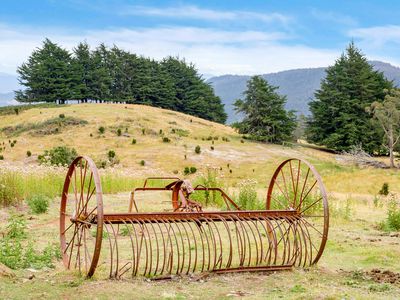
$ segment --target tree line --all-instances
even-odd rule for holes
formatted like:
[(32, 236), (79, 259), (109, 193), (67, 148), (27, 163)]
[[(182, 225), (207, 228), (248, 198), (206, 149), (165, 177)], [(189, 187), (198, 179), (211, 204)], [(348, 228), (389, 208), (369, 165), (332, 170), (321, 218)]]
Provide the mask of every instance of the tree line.
[(227, 117), (220, 99), (214, 93), (213, 89), (201, 76), (193, 64), (186, 63), (185, 60), (174, 57), (167, 57), (159, 61), (134, 54), (123, 50), (114, 45), (110, 48), (102, 44), (92, 50), (86, 42), (79, 43), (71, 52), (46, 39), (40, 48), (35, 49), (25, 63), (18, 67), (19, 83), (26, 88), (16, 91), (16, 100), (20, 102), (53, 102), (64, 103), (68, 100), (107, 102), (119, 102), (149, 105), (182, 112), (216, 122), (224, 123)]
[(390, 155), (390, 167), (394, 167), (394, 151), (399, 151), (400, 129), (400, 90), (393, 86), (393, 82), (386, 79), (382, 72), (374, 70), (360, 50), (351, 42), (341, 56), (336, 60), (334, 65), (326, 69), (326, 77), (322, 80), (320, 88), (315, 93), (314, 98), (309, 104), (311, 115), (305, 119), (302, 115), (296, 119), (294, 112), (285, 110), (286, 98), (275, 91), (277, 87), (272, 86), (260, 76), (254, 76), (248, 82), (244, 97), (235, 102), (236, 111), (243, 114), (243, 120), (235, 125), (239, 131), (253, 139), (272, 142), (280, 142), (293, 139), (293, 134), (299, 127), (305, 127), (304, 137), (308, 142), (324, 146), (339, 152), (348, 151), (355, 147), (360, 148), (367, 153), (374, 155)]

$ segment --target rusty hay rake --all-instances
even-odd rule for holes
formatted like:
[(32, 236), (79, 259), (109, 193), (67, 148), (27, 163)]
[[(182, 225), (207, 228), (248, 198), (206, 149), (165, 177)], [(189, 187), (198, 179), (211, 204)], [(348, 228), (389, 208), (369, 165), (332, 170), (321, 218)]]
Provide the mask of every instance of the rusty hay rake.
[[(152, 277), (201, 272), (217, 272), (262, 271), (290, 269), (295, 266), (306, 267), (317, 263), (323, 253), (328, 234), (329, 218), (327, 195), (320, 176), (313, 166), (307, 161), (293, 158), (286, 160), (279, 165), (272, 177), (266, 195), (265, 210), (243, 210), (221, 189), (202, 186), (191, 187), (190, 182), (176, 178), (148, 178), (142, 187), (132, 190), (127, 212), (110, 212), (104, 208), (101, 181), (95, 164), (90, 158), (82, 156), (75, 159), (70, 166), (66, 177), (61, 201), (60, 218), (60, 238), (63, 261), (66, 268), (75, 269), (90, 278), (95, 272), (106, 273), (112, 278), (143, 276)], [(167, 210), (144, 212), (139, 210), (138, 194), (150, 193), (168, 192), (172, 195)], [(197, 193), (196, 199), (209, 196), (218, 197), (225, 208), (209, 210), (198, 202), (191, 199)]]

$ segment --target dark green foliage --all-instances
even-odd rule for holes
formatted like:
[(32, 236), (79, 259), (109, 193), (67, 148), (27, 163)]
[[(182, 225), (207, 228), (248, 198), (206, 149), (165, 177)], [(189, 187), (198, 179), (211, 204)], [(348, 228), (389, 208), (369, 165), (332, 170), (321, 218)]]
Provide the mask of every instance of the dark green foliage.
[(376, 153), (381, 151), (381, 147), (383, 135), (382, 130), (373, 124), (371, 114), (365, 110), (369, 106), (375, 101), (382, 102), (385, 95), (383, 90), (391, 88), (392, 83), (386, 80), (383, 73), (374, 70), (365, 57), (355, 46), (352, 42), (334, 65), (326, 69), (326, 78), (321, 82), (321, 87), (315, 94), (315, 100), (311, 101), (309, 105), (312, 116), (308, 122), (308, 126), (306, 132), (308, 141), (336, 150), (342, 151), (343, 150), (348, 151), (352, 146), (359, 145), (368, 153)]
[(49, 150), (45, 150), (44, 154), (38, 156), (38, 159), (41, 164), (60, 165), (66, 166), (70, 164), (77, 156), (77, 151), (73, 148), (69, 148), (65, 146), (59, 146), (53, 148)]
[(196, 154), (200, 154), (201, 152), (201, 148), (198, 144), (195, 148), (195, 152)]
[(26, 230), (26, 223), (23, 218), (16, 216), (12, 216), (8, 222), (6, 235), (0, 238), (0, 263), (1, 263), (12, 269), (31, 268), (40, 269), (44, 267), (54, 267), (53, 262), (54, 257), (60, 260), (61, 256), (57, 246), (49, 245), (44, 248), (42, 252), (36, 251), (33, 246), (35, 244), (30, 240)]
[(244, 114), (243, 121), (237, 123), (240, 133), (249, 135), (251, 139), (275, 143), (291, 139), (295, 126), (295, 116), (293, 111), (287, 112), (284, 107), (286, 100), (285, 96), (280, 96), (276, 91), (277, 87), (272, 86), (260, 76), (254, 76), (247, 82), (247, 89), (244, 93), (244, 100), (238, 99), (234, 104), (236, 112)]
[(65, 114), (60, 114), (59, 117), (61, 119), (65, 118)]
[(379, 192), (380, 196), (381, 195), (387, 196), (389, 193), (389, 184), (385, 182), (386, 183), (383, 183), (382, 187)]
[(143, 160), (141, 160), (140, 163), (141, 166), (145, 166), (145, 161)]
[(177, 58), (169, 57), (160, 62), (133, 54), (120, 49), (116, 46), (109, 48), (102, 44), (92, 51), (86, 42), (77, 45), (72, 54), (46, 39), (41, 47), (33, 51), (27, 62), (18, 67), (19, 80), (25, 89), (16, 92), (16, 100), (23, 102), (64, 102), (69, 99), (75, 99), (85, 102), (89, 100), (135, 103), (175, 110), (217, 122), (224, 123), (227, 117), (220, 99), (214, 93), (212, 88), (201, 76), (193, 65)]
[(122, 131), (119, 127), (117, 130), (117, 136), (121, 136), (122, 132)]
[(31, 157), (32, 154), (31, 151), (28, 150), (26, 154), (28, 156), (26, 157)]
[(214, 150), (214, 146), (211, 146), (210, 149), (213, 150)]
[(379, 224), (380, 229), (386, 231), (400, 231), (400, 206), (399, 204), (394, 197), (391, 198), (388, 204), (387, 217), (387, 219)]
[(134, 138), (133, 137), (131, 144), (133, 145), (137, 143), (137, 140)]
[(114, 150), (109, 150), (107, 154), (108, 159), (114, 159), (116, 156), (116, 154)]
[(171, 140), (167, 137), (163, 137), (162, 140), (164, 143), (169, 143)]
[(63, 103), (68, 99), (73, 99), (72, 89), (73, 91), (72, 79), (73, 75), (71, 65), (71, 54), (66, 50), (61, 48), (56, 44), (47, 39), (43, 43), (42, 47), (33, 51), (27, 62), (22, 64), (17, 70), (19, 77), (20, 84), (24, 86), (24, 90), (16, 91), (16, 100), (22, 102), (53, 102), (58, 101)]
[(98, 128), (98, 130), (100, 134), (104, 134), (105, 132), (105, 127), (101, 126)]
[(193, 166), (189, 167), (185, 167), (184, 170), (184, 175), (188, 175), (193, 174), (197, 172), (197, 168)]
[(27, 203), (32, 213), (37, 214), (41, 214), (47, 212), (49, 204), (49, 198), (44, 195), (37, 194), (39, 195), (33, 195), (27, 199), (26, 200)]
[(0, 160), (4, 160), (4, 156), (2, 155), (0, 155)]

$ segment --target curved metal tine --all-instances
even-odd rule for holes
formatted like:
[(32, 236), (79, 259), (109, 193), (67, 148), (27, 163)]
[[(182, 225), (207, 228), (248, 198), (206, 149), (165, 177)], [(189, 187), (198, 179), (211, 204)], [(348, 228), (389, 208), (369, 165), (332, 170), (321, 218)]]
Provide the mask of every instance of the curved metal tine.
[(125, 227), (127, 230), (131, 243), (132, 255), (132, 259), (131, 266), (130, 268), (125, 270), (124, 272), (120, 273), (119, 278), (121, 278), (131, 267), (132, 269), (135, 263), (135, 259), (134, 250), (135, 249), (133, 240), (131, 231), (130, 230), (128, 225), (125, 220), (122, 219), (122, 221), (125, 226)]
[(109, 222), (104, 222), (104, 228), (106, 229), (107, 233), (107, 237), (109, 241), (110, 253), (110, 272), (109, 277), (112, 278), (113, 270), (113, 247), (110, 236), (110, 233), (108, 229), (107, 224)]
[[(181, 268), (178, 266), (176, 275), (177, 274), (181, 274), (183, 270), (185, 262), (185, 243), (184, 241), (182, 232), (180, 228), (179, 224), (182, 224), (181, 221), (175, 221), (174, 224), (175, 224), (177, 229), (178, 229), (179, 235), (181, 239), (182, 245), (182, 259)], [(179, 254), (178, 256), (178, 262), (179, 260)], [(189, 250), (190, 252), (190, 249)]]
[[(172, 225), (176, 224), (175, 223), (167, 220), (167, 224), (168, 223), (174, 238), (177, 251), (177, 266), (176, 271), (177, 273), (178, 272), (180, 265), (180, 258), (179, 243), (174, 229)], [(170, 255), (171, 259), (171, 263), (170, 267), (169, 274), (172, 274), (172, 270), (174, 266), (173, 264), (173, 260), (174, 256), (173, 247), (171, 247), (171, 251)], [(172, 244), (172, 239), (171, 241), (171, 246)]]
[[(192, 259), (192, 249), (191, 242), (192, 238), (187, 230), (186, 225), (190, 227), (187, 220), (181, 220), (182, 227), (183, 227), (187, 238), (188, 246), (188, 251), (189, 255), (188, 262), (187, 266), (188, 265), (187, 269), (185, 273), (186, 275), (189, 274), (189, 271), (191, 267)], [(183, 267), (182, 265), (181, 273), (183, 273)], [(195, 238), (193, 235), (193, 240), (195, 240)]]
[(242, 266), (244, 261), (243, 254), (244, 256), (244, 248), (243, 243), (244, 245), (240, 231), (238, 228), (237, 224), (237, 220), (231, 215), (229, 217), (232, 221), (235, 227), (235, 232), (236, 236), (238, 253), (239, 257), (239, 266)]
[[(146, 232), (148, 233), (146, 224), (142, 221), (139, 220), (138, 223), (139, 224), (142, 236), (141, 240), (143, 241), (144, 239), (145, 249), (145, 267), (143, 272), (143, 276), (146, 276), (148, 267), (149, 265), (149, 259), (150, 261), (150, 268), (151, 266), (151, 259), (152, 255), (151, 250), (151, 243), (150, 239), (146, 239)], [(150, 255), (150, 260), (149, 258)]]
[(116, 232), (112, 223), (109, 223), (112, 230), (112, 231), (114, 238), (114, 242), (113, 249), (115, 249), (116, 257), (116, 266), (115, 271), (114, 278), (118, 278), (119, 264), (119, 258), (118, 243), (118, 239), (117, 237), (119, 229), (119, 223), (117, 226), (117, 232)]
[[(225, 227), (226, 231), (228, 235), (229, 241), (229, 255), (226, 263), (225, 268), (226, 269), (230, 268), (232, 262), (233, 248), (232, 238), (231, 236), (229, 224), (228, 224), (226, 219), (223, 216), (219, 215), (218, 216), (219, 218)], [(222, 258), (220, 267), (221, 269), (222, 263)]]
[(291, 257), (289, 261), (290, 261), (292, 265), (295, 265), (298, 256), (301, 252), (301, 248), (299, 248), (299, 244), (297, 226), (297, 221), (295, 217), (293, 217), (289, 216), (288, 218), (291, 225), (292, 231), (292, 239), (293, 237), (292, 246), (292, 252)]
[[(157, 231), (155, 230), (153, 222), (150, 223), (150, 224), (153, 230), (154, 235), (154, 239), (156, 242), (156, 266), (153, 275), (154, 276), (156, 275), (158, 270), (160, 257), (160, 250), (158, 238), (157, 233)], [(159, 225), (158, 226), (160, 230), (160, 235), (162, 236), (163, 242), (164, 243), (164, 238), (162, 235), (161, 229)], [(158, 222), (156, 218), (155, 219), (151, 221), (154, 221), (157, 225), (158, 223)], [(165, 243), (164, 245), (163, 243), (164, 247), (165, 247)]]
[[(138, 230), (135, 229), (135, 225), (131, 220), (132, 226), (133, 229), (136, 242), (136, 266), (134, 265), (132, 272), (132, 277), (137, 276), (137, 275), (139, 271), (140, 261), (142, 248), (143, 242), (143, 235), (140, 235), (140, 242), (139, 239), (139, 235)], [(138, 226), (136, 227), (140, 227), (139, 223)]]
[[(215, 243), (215, 253), (213, 270), (218, 269), (217, 265), (219, 264), (219, 269), (221, 268), (223, 256), (223, 246), (221, 237), (220, 232), (216, 224), (216, 222), (210, 219), (211, 224), (213, 224), (218, 237), (219, 244), (219, 248), (220, 250), (218, 255), (217, 252), (217, 243)], [(213, 233), (213, 234), (215, 238), (214, 231)]]
[[(243, 267), (246, 257), (247, 250), (246, 245), (246, 240), (245, 231), (242, 224), (240, 219), (237, 215), (233, 214), (232, 217), (237, 220), (235, 220), (235, 221), (239, 223), (240, 225), (241, 230), (243, 238), (243, 252), (241, 256), (240, 267)], [(247, 236), (247, 233), (246, 234)]]
[[(271, 231), (276, 234), (276, 229), (278, 229), (280, 234), (280, 239), (275, 243), (276, 251), (276, 260), (278, 257), (278, 255), (281, 255), (282, 261), (281, 265), (284, 265), (284, 263), (286, 252), (285, 245), (281, 246), (282, 248), (283, 246), (283, 254), (280, 253), (279, 249), (280, 243), (284, 237), (284, 232), (282, 229), (283, 224), (284, 226), (284, 221), (277, 219), (275, 219), (277, 226)], [(276, 261), (273, 263), (276, 264)]]
[[(272, 251), (273, 249), (274, 257), (272, 265), (276, 265), (278, 257), (277, 237), (275, 229), (272, 228), (273, 225), (277, 223), (278, 220), (276, 218), (272, 217), (270, 218), (268, 218), (268, 222), (266, 222), (268, 232), (268, 236), (273, 239), (272, 240), (271, 255), (272, 257)], [(276, 228), (280, 225), (277, 225), (273, 228)]]
[(303, 221), (303, 219), (300, 219), (300, 222), (303, 222), (304, 227), (305, 225), (305, 230), (307, 234), (307, 239), (309, 243), (310, 255), (309, 253), (310, 260), (309, 265), (311, 265), (313, 260), (313, 250), (312, 248), (316, 249), (318, 251), (315, 247), (312, 242), (312, 239), (310, 234), (306, 225)]
[[(262, 229), (264, 229), (265, 235), (266, 239), (267, 238), (268, 243), (268, 247), (264, 258), (264, 255), (261, 256), (260, 260), (260, 264), (262, 264), (262, 262), (267, 260), (267, 256), (269, 255), (269, 259), (268, 260), (267, 265), (270, 265), (270, 262), (272, 254), (272, 243), (270, 237), (270, 235), (267, 230), (263, 223), (265, 222), (267, 225), (267, 222), (270, 222), (268, 218), (261, 216), (260, 215), (259, 222), (260, 224)], [(261, 241), (261, 245), (263, 245), (263, 239), (262, 237), (264, 236), (259, 230)]]
[[(246, 221), (246, 223), (252, 233), (253, 239), (254, 237), (255, 248), (256, 258), (255, 265), (259, 265), (259, 257), (262, 258), (262, 243), (260, 234), (257, 226), (252, 219), (248, 217), (249, 218), (244, 217), (244, 218)], [(256, 235), (253, 230), (251, 224), (253, 225), (258, 234), (258, 237), (260, 241), (261, 253), (260, 255), (259, 251), (259, 246), (258, 244)], [(256, 221), (257, 223), (257, 220)]]
[[(203, 235), (203, 231), (201, 227), (202, 225), (203, 224), (198, 222), (200, 222), (199, 219), (194, 219), (196, 218), (191, 217), (191, 220), (194, 222), (195, 226), (195, 227), (199, 233), (200, 239), (201, 239), (202, 251), (202, 258), (201, 273), (202, 271), (203, 273), (205, 264), (204, 265), (205, 259), (205, 249)], [(193, 272), (195, 272), (197, 264), (197, 253), (196, 256), (196, 263), (193, 268)]]
[[(202, 226), (200, 228), (199, 226), (199, 231), (200, 231), (202, 235), (204, 235), (207, 248), (208, 260), (207, 260), (205, 255), (203, 255), (203, 263), (201, 272), (203, 272), (205, 267), (208, 272), (210, 269), (211, 256), (210, 243), (209, 238), (207, 234), (207, 230), (204, 227), (203, 222), (205, 222), (207, 223), (205, 219), (203, 217), (202, 220), (198, 220), (202, 222)], [(207, 264), (207, 268), (206, 266)], [(203, 252), (204, 254), (204, 251)]]
[[(158, 225), (163, 242), (163, 261), (162, 268), (160, 272), (160, 274), (163, 274), (165, 269), (168, 255), (167, 253), (167, 249), (169, 241), (169, 238), (165, 243), (164, 233), (160, 224), (164, 225), (164, 227), (168, 233), (168, 230), (166, 226), (164, 221), (160, 220), (156, 220), (156, 224)], [(153, 274), (156, 275), (156, 274), (157, 273)]]
[[(243, 228), (247, 227), (245, 226), (247, 225), (252, 233), (254, 239), (256, 243), (256, 250), (257, 250), (256, 254), (256, 258), (258, 261), (258, 247), (254, 233), (249, 225), (249, 222), (247, 218), (245, 217), (241, 217), (242, 222), (243, 224)], [(250, 237), (248, 233), (249, 230), (244, 229), (245, 232), (247, 236), (248, 240), (249, 250), (249, 254), (248, 267), (250, 266), (252, 261), (251, 259), (253, 250), (251, 246), (252, 245)]]
[(308, 254), (307, 247), (307, 239), (304, 230), (302, 226), (301, 221), (297, 220), (298, 226), (300, 227), (301, 231), (301, 235), (300, 240), (302, 240), (302, 245), (303, 243), (302, 249), (304, 249), (304, 255), (302, 252), (298, 266), (301, 266), (301, 265), (304, 260), (304, 264), (303, 266), (305, 266), (307, 259)]
[[(166, 253), (165, 252), (165, 257), (167, 260), (167, 265), (166, 265), (168, 269), (167, 270), (168, 274), (172, 274), (173, 260), (173, 247), (171, 235), (171, 226), (167, 220), (163, 219), (162, 222), (162, 223), (166, 229), (168, 236), (168, 237), (167, 243), (169, 243), (169, 250), (168, 254)], [(167, 225), (168, 223), (168, 227)]]
[[(209, 234), (209, 238), (208, 240), (207, 234), (207, 230), (203, 228), (205, 230), (203, 231), (206, 237), (208, 246), (208, 253), (209, 255), (208, 260), (207, 271), (213, 270), (215, 265), (216, 265), (216, 255), (217, 257), (216, 250), (216, 242), (215, 237), (214, 235), (208, 219), (204, 217), (202, 217), (206, 224), (207, 224)], [(210, 249), (210, 244), (213, 249), (214, 253), (214, 263), (211, 270), (211, 266), (212, 254), (211, 256), (212, 251)], [(211, 240), (211, 244), (210, 242)]]

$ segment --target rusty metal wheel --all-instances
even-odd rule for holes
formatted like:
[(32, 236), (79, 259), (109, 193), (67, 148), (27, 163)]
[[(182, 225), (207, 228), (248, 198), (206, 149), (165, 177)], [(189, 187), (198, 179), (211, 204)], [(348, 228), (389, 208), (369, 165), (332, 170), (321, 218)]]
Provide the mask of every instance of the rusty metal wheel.
[(82, 274), (91, 277), (96, 269), (99, 258), (103, 233), (103, 210), (102, 191), (100, 179), (95, 163), (88, 157), (77, 157), (70, 165), (65, 181), (61, 200), (60, 215), (60, 239), (63, 262), (66, 268), (78, 270)]
[(327, 241), (329, 225), (329, 211), (326, 191), (320, 175), (310, 163), (301, 159), (293, 158), (286, 160), (280, 164), (273, 175), (268, 190), (266, 204), (266, 210), (296, 210), (298, 213), (298, 218), (296, 224), (296, 233), (298, 236), (299, 257), (295, 259), (295, 265), (312, 265), (317, 263), (323, 252)]

